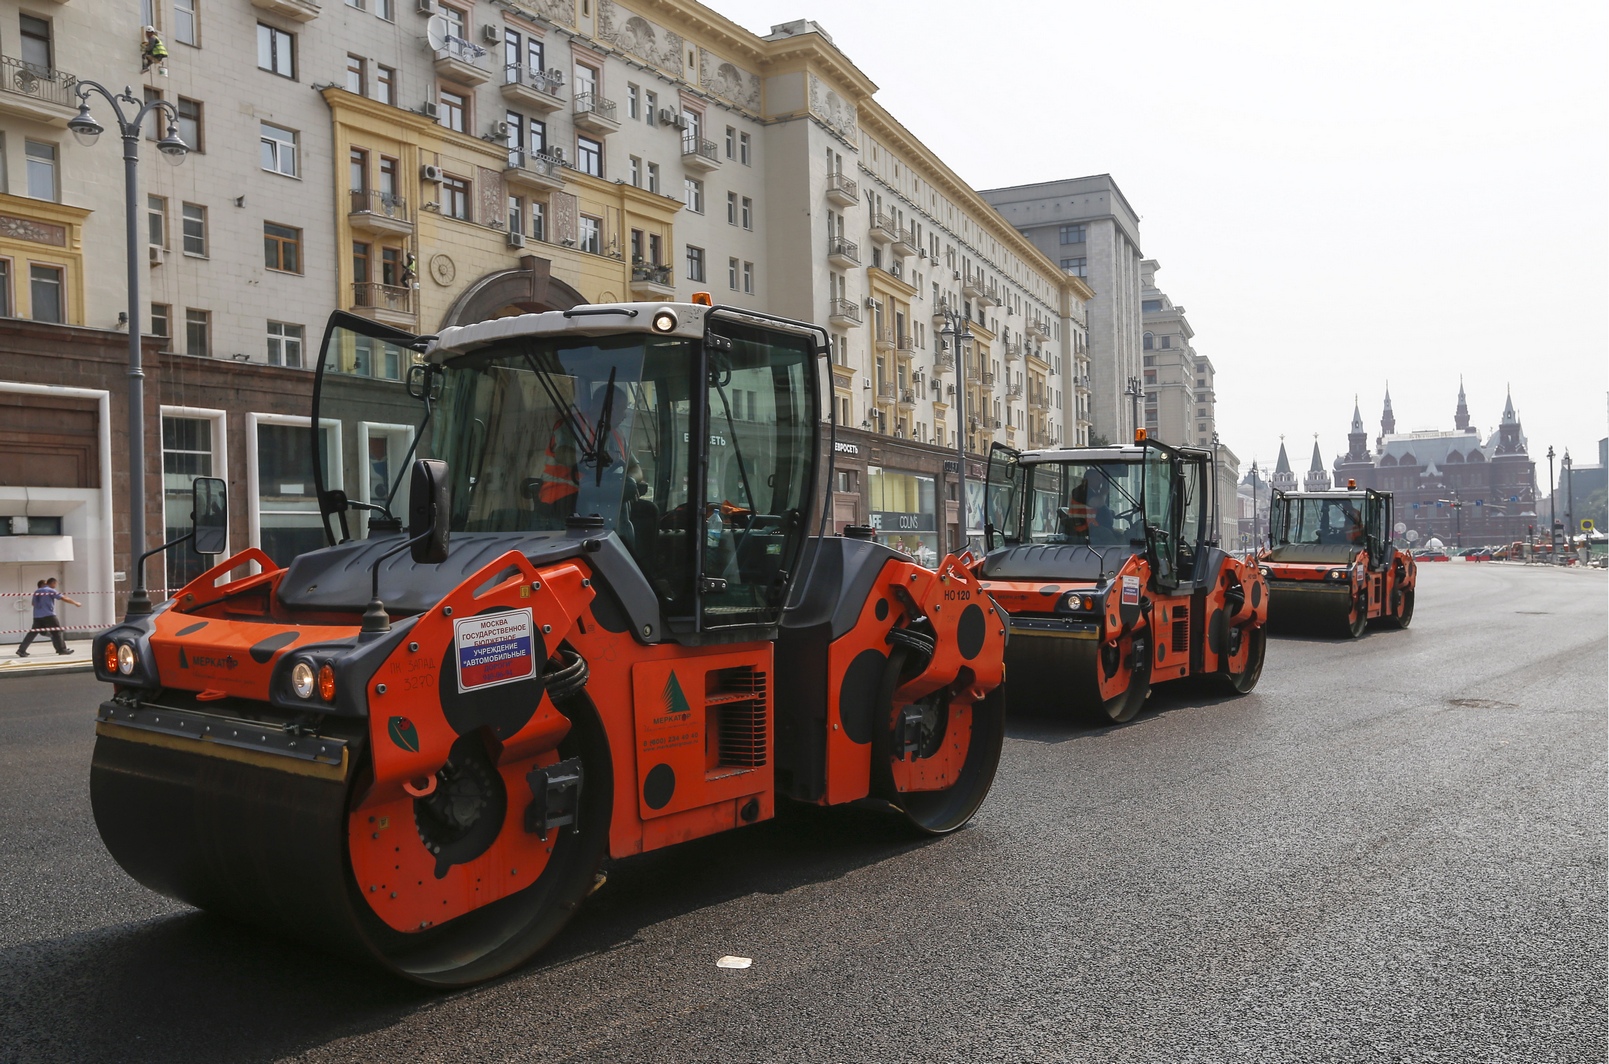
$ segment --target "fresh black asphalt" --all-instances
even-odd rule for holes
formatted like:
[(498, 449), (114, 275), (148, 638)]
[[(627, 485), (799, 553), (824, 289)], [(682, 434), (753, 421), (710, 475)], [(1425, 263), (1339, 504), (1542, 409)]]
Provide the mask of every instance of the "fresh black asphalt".
[[(1018, 700), (995, 790), (969, 829), (921, 843), (872, 810), (798, 811), (766, 824), (620, 863), (559, 939), (528, 967), (492, 985), (440, 996), (236, 927), (152, 895), (125, 876), (103, 851), (88, 808), (87, 778), (99, 686), (85, 674), (0, 679), (0, 1061), (1304, 1061), (1603, 1061), (1606, 1056), (1606, 586), (1603, 574), (1457, 562), (1423, 567), (1415, 624), (1406, 632), (1372, 631), (1358, 642), (1273, 638), (1260, 688), (1237, 699), (1160, 688), (1134, 724), (1093, 730)], [(721, 954), (753, 957), (748, 971), (717, 970)]]

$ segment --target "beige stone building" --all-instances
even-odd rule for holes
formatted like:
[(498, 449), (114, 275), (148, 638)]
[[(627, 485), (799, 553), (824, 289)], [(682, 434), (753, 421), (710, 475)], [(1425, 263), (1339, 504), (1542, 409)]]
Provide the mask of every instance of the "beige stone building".
[(1141, 357), (1145, 398), (1143, 410), (1144, 427), (1157, 438), (1174, 445), (1210, 446), (1216, 433), (1214, 367), (1209, 359), (1197, 353), (1192, 343), (1194, 333), (1183, 306), (1177, 305), (1155, 283), (1160, 264), (1154, 259), (1142, 261), (1142, 314)]
[[(62, 398), (64, 384), (30, 369), (29, 353), (52, 328), (69, 330), (88, 367), (115, 367), (128, 340), (124, 184), (115, 114), (101, 97), (87, 102), (108, 132), (87, 148), (67, 133), (79, 78), (130, 91), (134, 106), (160, 99), (177, 109), (177, 133), (195, 150), (172, 167), (154, 146), (164, 129), (148, 119), (138, 170), (136, 253), (142, 285), (135, 324), (163, 359), (147, 447), (152, 512), (176, 520), (179, 484), (208, 469), (232, 476), (242, 509), (234, 545), (295, 544), (311, 525), (311, 486), (283, 472), (306, 439), (305, 401), (293, 376), (250, 385), (230, 383), (309, 368), (327, 315), (340, 308), (419, 333), (491, 315), (596, 301), (713, 298), (823, 323), (834, 337), (832, 407), (841, 427), (833, 500), (834, 524), (877, 523), (915, 552), (940, 551), (961, 536), (954, 448), (964, 439), (975, 528), (983, 460), (992, 441), (1025, 448), (1086, 438), (1097, 417), (1091, 397), (1086, 286), (1033, 246), (876, 100), (876, 85), (812, 22), (789, 23), (761, 36), (689, 0), (123, 0), (97, 4), (0, 1), (0, 316), (30, 320), (9, 336), (5, 400), (21, 409)], [(81, 380), (87, 461), (33, 484), (27, 460), (0, 481), (0, 511), (25, 510), (44, 487), (82, 493), (76, 552), (100, 558), (76, 582), (127, 586), (124, 450), (114, 454), (121, 380)], [(937, 341), (948, 312), (974, 337), (959, 357)], [(348, 372), (397, 377), (403, 367), (380, 356), (340, 367)], [(155, 25), (168, 54), (144, 63), (142, 26)], [(344, 448), (386, 446), (374, 439), (341, 441)], [(23, 576), (0, 570), (0, 591)]]

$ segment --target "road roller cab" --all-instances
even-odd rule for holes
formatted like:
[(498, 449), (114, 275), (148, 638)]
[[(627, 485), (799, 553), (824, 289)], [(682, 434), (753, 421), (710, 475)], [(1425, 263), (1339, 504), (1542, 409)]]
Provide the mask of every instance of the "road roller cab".
[(452, 987), (491, 977), (531, 957), (596, 885), (600, 863), (770, 818), (780, 798), (825, 805), (878, 799), (927, 834), (953, 831), (968, 820), (990, 787), (1002, 742), (1004, 621), (957, 558), (930, 570), (873, 541), (810, 534), (823, 475), (820, 371), (828, 337), (813, 325), (701, 304), (620, 304), (503, 318), (419, 338), (338, 312), (328, 326), (311, 399), (303, 510), (253, 548), (222, 561), (148, 615), (131, 617), (96, 640), (97, 672), (116, 688), (100, 708), (90, 794), (106, 846), (135, 879), (172, 897), (356, 954), (421, 983)]
[(1372, 620), (1387, 627), (1406, 628), (1412, 619), (1417, 572), (1415, 560), (1392, 543), (1392, 494), (1358, 489), (1351, 482), (1346, 489), (1273, 493), (1270, 509), (1270, 545), (1260, 552), (1259, 562), (1270, 589), (1270, 624), (1275, 631), (1303, 631), (1357, 638)]
[(1079, 710), (1102, 722), (1124, 722), (1138, 714), (1153, 684), (1195, 676), (1216, 676), (1232, 691), (1251, 691), (1262, 670), (1266, 608), (1262, 578), (1256, 567), (1228, 556), (1212, 539), (1217, 526), (1213, 456), (1206, 450), (1170, 447), (1142, 437), (1131, 446), (1017, 451), (997, 445), (992, 448), (985, 493), (987, 554), (974, 567), (985, 589), (1010, 616), (1011, 640), (1006, 654), (1014, 703)]

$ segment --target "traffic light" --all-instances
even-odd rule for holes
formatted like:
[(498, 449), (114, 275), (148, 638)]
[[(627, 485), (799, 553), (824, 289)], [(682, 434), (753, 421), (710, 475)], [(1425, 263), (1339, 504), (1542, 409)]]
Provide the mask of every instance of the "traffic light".
[(1534, 524), (1531, 524), (1527, 526), (1528, 528), (1528, 535), (1534, 535), (1535, 529)]

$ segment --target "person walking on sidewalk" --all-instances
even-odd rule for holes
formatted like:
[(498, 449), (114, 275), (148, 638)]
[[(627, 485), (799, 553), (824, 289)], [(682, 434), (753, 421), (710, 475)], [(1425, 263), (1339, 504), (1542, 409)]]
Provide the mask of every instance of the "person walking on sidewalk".
[(61, 623), (56, 614), (56, 601), (60, 600), (74, 606), (81, 606), (81, 603), (68, 597), (56, 589), (56, 577), (39, 582), (37, 589), (32, 595), (33, 615), (32, 629), (25, 635), (16, 652), (18, 657), (28, 657), (27, 648), (40, 633), (48, 633), (58, 655), (65, 655), (73, 653), (66, 646)]

